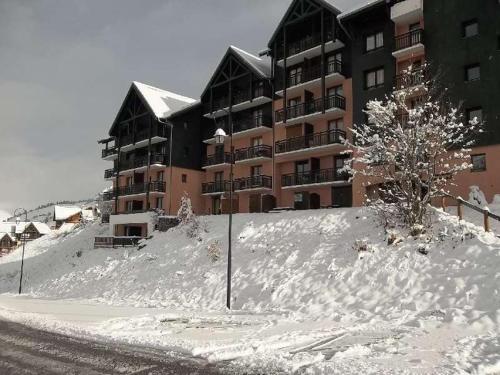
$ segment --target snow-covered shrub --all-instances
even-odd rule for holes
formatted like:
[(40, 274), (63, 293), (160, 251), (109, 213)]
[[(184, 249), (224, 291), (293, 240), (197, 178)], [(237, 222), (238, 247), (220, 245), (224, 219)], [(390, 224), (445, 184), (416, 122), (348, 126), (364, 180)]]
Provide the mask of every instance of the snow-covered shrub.
[(221, 246), (220, 242), (217, 240), (208, 245), (207, 250), (207, 254), (210, 260), (214, 263), (218, 261), (220, 259), (221, 255)]
[(194, 220), (196, 220), (196, 217), (193, 211), (191, 201), (187, 193), (183, 193), (185, 194), (181, 197), (181, 203), (179, 209), (177, 213), (177, 217), (181, 225), (186, 225), (190, 223)]
[(370, 251), (370, 248), (366, 240), (355, 240), (353, 247), (354, 250), (358, 253)]
[(474, 185), (470, 187), (469, 198), (469, 202), (470, 202), (481, 207), (488, 205), (488, 203), (484, 194), (480, 189), (478, 186)]
[[(353, 166), (345, 166), (354, 175), (362, 175), (368, 182), (364, 185), (370, 185), (375, 188), (370, 191), (374, 196), (367, 202), (388, 221), (387, 226), (402, 224), (410, 229), (428, 224), (427, 211), (432, 198), (442, 195), (442, 191), (447, 189), (457, 173), (470, 168), (470, 146), (474, 144), (477, 135), (481, 130), (481, 125), (477, 119), (463, 121), (461, 111), (443, 99), (442, 90), (437, 89), (435, 79), (426, 81), (426, 67), (416, 72), (410, 67), (403, 75), (402, 81), (410, 83), (398, 88), (383, 101), (373, 100), (367, 103), (368, 124), (356, 126), (352, 129), (354, 142), (346, 141), (352, 148), (353, 158)], [(423, 85), (414, 85), (417, 73)]]

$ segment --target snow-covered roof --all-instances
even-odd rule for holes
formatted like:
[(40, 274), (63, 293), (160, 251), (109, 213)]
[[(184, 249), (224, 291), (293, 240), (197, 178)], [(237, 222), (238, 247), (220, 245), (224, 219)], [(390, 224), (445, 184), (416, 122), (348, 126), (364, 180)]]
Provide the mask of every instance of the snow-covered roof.
[(271, 60), (268, 58), (262, 58), (258, 57), (235, 46), (231, 45), (229, 48), (235, 53), (244, 61), (249, 65), (255, 70), (260, 73), (263, 78), (267, 78), (271, 77)]
[(190, 98), (164, 90), (145, 84), (133, 80), (133, 85), (139, 92), (157, 118), (165, 118), (172, 112), (179, 110), (196, 101), (195, 99)]
[(20, 222), (19, 223), (13, 222), (0, 222), (0, 233), (5, 233), (18, 234), (22, 233), (29, 224), (33, 224), (37, 230), (41, 234), (47, 234), (51, 232), (50, 228), (47, 224), (40, 222)]
[(369, 8), (376, 5), (380, 3), (384, 3), (387, 1), (385, 0), (368, 0), (362, 2), (351, 8), (341, 13), (338, 17), (339, 20), (346, 18)]
[(61, 220), (65, 220), (77, 214), (82, 212), (82, 211), (81, 207), (75, 206), (60, 206), (56, 205), (55, 207), (54, 205), (54, 220), (58, 221)]
[(5, 236), (10, 237), (8, 238), (12, 241), (16, 241), (16, 238), (10, 233), (0, 232), (0, 240), (2, 240)]
[(201, 105), (201, 100), (196, 100), (196, 101), (178, 110), (169, 113), (169, 119), (186, 112), (195, 107)]
[(14, 222), (0, 222), (0, 233), (15, 233), (16, 223)]

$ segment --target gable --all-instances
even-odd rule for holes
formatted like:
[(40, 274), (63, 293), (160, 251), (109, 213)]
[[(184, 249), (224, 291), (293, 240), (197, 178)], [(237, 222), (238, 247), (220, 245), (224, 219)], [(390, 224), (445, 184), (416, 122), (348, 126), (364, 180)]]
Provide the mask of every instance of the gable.
[(336, 16), (336, 15), (340, 14), (340, 10), (335, 7), (330, 0), (293, 0), (274, 32), (268, 43), (268, 47), (272, 48), (274, 42), (278, 36), (282, 28), (286, 25), (300, 21), (309, 16), (317, 13), (321, 11), (321, 9), (325, 9)]
[(133, 120), (133, 119), (148, 115), (152, 115), (151, 111), (146, 105), (145, 101), (139, 94), (136, 88), (132, 85), (129, 90), (123, 102), (109, 131), (109, 135), (113, 135), (115, 129), (117, 125), (124, 122)]

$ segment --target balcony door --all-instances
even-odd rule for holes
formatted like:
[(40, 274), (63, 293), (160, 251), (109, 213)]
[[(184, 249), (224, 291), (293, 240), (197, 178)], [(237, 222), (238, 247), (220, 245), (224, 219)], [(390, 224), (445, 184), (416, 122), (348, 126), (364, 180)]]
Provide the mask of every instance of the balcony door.
[(303, 74), (301, 65), (296, 67), (294, 67), (289, 70), (289, 86), (291, 87), (299, 84), (302, 83), (302, 74)]
[(311, 170), (310, 165), (308, 160), (303, 160), (305, 161), (297, 161), (295, 164), (295, 168), (296, 180), (295, 185), (301, 185), (309, 183), (310, 177), (310, 172)]
[(144, 173), (135, 173), (134, 176), (134, 184), (141, 184), (145, 183), (145, 177)]
[(328, 142), (329, 144), (336, 143), (340, 142), (340, 136), (345, 132), (345, 128), (343, 118), (338, 118), (340, 119), (330, 120), (328, 123)]

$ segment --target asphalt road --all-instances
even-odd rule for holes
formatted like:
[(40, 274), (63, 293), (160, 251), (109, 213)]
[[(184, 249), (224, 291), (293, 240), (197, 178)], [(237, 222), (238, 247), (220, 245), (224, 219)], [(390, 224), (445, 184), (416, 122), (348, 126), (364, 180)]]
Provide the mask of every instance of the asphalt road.
[(19, 324), (0, 320), (0, 375), (23, 374), (49, 375), (56, 374), (82, 374), (89, 375), (112, 374), (174, 374), (178, 375), (191, 374), (223, 374), (222, 370), (214, 365), (198, 359), (184, 357), (178, 354), (152, 349), (140, 347), (102, 343), (80, 338), (74, 338), (58, 334), (38, 330)]

